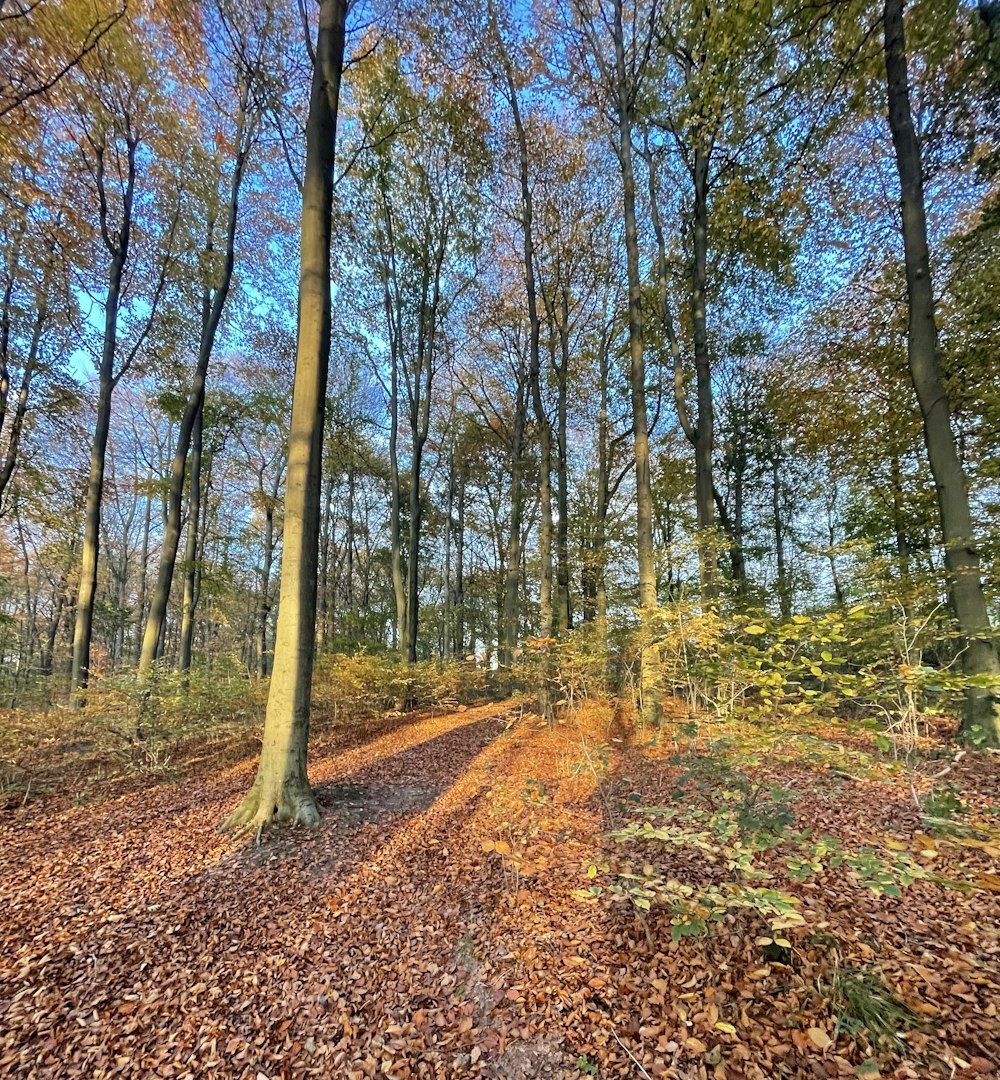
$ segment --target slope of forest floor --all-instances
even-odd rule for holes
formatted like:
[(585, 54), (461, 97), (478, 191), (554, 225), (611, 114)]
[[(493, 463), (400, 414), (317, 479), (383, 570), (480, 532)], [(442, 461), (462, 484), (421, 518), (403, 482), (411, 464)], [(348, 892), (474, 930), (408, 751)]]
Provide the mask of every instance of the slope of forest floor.
[[(918, 770), (904, 770), (874, 754), (871, 734), (811, 724), (802, 751), (758, 759), (757, 776), (794, 792), (796, 821), (848, 841), (886, 840), (964, 888), (918, 879), (897, 898), (875, 895), (846, 873), (827, 873), (797, 888), (805, 924), (788, 932), (792, 946), (770, 961), (751, 925), (730, 918), (701, 936), (672, 941), (670, 911), (641, 918), (627, 905), (580, 899), (613, 845), (605, 837), (639, 806), (664, 805), (674, 798), (679, 723), (654, 733), (635, 729), (626, 712), (595, 702), (550, 728), (521, 701), (342, 727), (316, 741), (310, 770), (324, 814), (315, 832), (274, 830), (257, 847), (219, 835), (216, 827), (253, 778), (253, 747), (237, 739), (187, 763), (182, 779), (143, 785), (74, 807), (61, 798), (10, 804), (0, 818), (0, 1074), (22, 1077), (249, 1077), (484, 1077), (503, 1078), (655, 1077), (766, 1080), (782, 1077), (970, 1077), (996, 1074), (1000, 1062), (999, 850), (990, 842), (928, 835), (918, 806), (943, 782), (970, 821), (990, 824), (1000, 796), (995, 762), (927, 744)], [(897, 1033), (880, 1047), (836, 1005), (835, 986), (845, 971), (873, 973), (899, 1006)], [(698, 875), (697, 859), (680, 852), (670, 873)]]

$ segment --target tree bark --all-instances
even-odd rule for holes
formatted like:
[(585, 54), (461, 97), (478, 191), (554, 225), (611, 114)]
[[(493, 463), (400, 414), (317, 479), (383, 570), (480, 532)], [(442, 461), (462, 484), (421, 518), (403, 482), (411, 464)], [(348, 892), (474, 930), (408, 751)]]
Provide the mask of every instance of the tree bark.
[(901, 213), (909, 313), (907, 342), (910, 373), (922, 416), (926, 447), (935, 484), (953, 608), (964, 640), (963, 667), (969, 677), (985, 677), (993, 685), (967, 688), (963, 728), (966, 738), (1000, 746), (1000, 712), (997, 687), (1000, 683), (1000, 667), (982, 585), (979, 554), (974, 537), (967, 483), (952, 429), (950, 404), (941, 371), (927, 231), (921, 152), (911, 114), (905, 41), (903, 0), (886, 0), (883, 12), (888, 114), (901, 188)]
[(774, 452), (771, 459), (772, 483), (772, 512), (777, 574), (777, 588), (780, 612), (784, 619), (790, 619), (792, 612), (792, 593), (786, 563), (783, 514), (782, 510), (781, 453)]
[[(635, 186), (632, 153), (634, 118), (634, 96), (628, 80), (624, 43), (622, 0), (614, 0), (615, 91), (618, 132), (616, 148), (622, 179), (628, 289), (629, 371), (633, 424), (636, 498), (636, 535), (640, 608), (647, 618), (657, 610), (657, 599), (650, 469), (649, 432), (646, 399), (641, 276), (635, 205)], [(643, 710), (651, 718), (658, 717), (660, 709), (658, 698), (659, 663), (655, 648), (643, 648), (641, 680), (643, 695)]]
[[(501, 35), (492, 2), (490, 8), (511, 109), (518, 152), (522, 237), (522, 264), (529, 329), (528, 370), (528, 387), (539, 432), (540, 455), (539, 464), (539, 482), (541, 506), (539, 553), (541, 565), (539, 637), (549, 639), (553, 634), (553, 524), (551, 486), (551, 429), (541, 394), (540, 332), (541, 324), (538, 303), (535, 264), (533, 224), (533, 199), (530, 179), (528, 143), (518, 97), (514, 70), (506, 44)], [(508, 559), (508, 602), (517, 600), (516, 582)], [(516, 523), (512, 512), (511, 535), (520, 537), (520, 491), (518, 491), (518, 513)], [(520, 449), (512, 449), (518, 471)], [(518, 409), (522, 409), (519, 394)], [(523, 419), (519, 428), (523, 434)], [(515, 500), (512, 492), (512, 509)], [(515, 587), (511, 593), (512, 579)]]
[(560, 287), (561, 298), (560, 313), (557, 323), (560, 346), (560, 360), (555, 366), (557, 390), (556, 434), (557, 510), (556, 539), (556, 625), (561, 635), (572, 629), (572, 606), (568, 535), (568, 384), (570, 355), (569, 340), (569, 309), (567, 293), (564, 282)]
[(711, 603), (718, 594), (716, 558), (712, 533), (715, 525), (713, 468), (714, 430), (714, 414), (710, 356), (707, 328), (706, 305), (708, 233), (708, 155), (702, 147), (695, 147), (693, 168), (694, 194), (691, 306), (696, 382), (697, 417), (695, 447), (695, 486), (697, 525), (700, 534), (699, 563), (703, 598)]
[[(162, 637), (181, 534), (181, 515), (188, 455), (195, 421), (202, 408), (208, 369), (218, 329), (230, 290), (235, 262), (235, 245), (239, 207), (239, 198), (248, 150), (246, 135), (250, 88), (244, 80), (239, 105), (236, 139), (237, 151), (230, 183), (223, 269), (218, 285), (205, 284), (202, 297), (202, 325), (198, 353), (192, 383), (181, 418), (175, 451), (172, 460), (162, 544), (158, 572), (145, 628), (139, 662), (139, 675), (148, 675), (157, 656)], [(213, 251), (214, 221), (209, 221), (206, 252)]]
[(120, 227), (116, 238), (111, 238), (108, 223), (108, 210), (104, 193), (103, 152), (98, 152), (97, 181), (101, 197), (101, 230), (111, 256), (108, 288), (105, 301), (105, 320), (102, 353), (99, 368), (99, 388), (94, 432), (91, 448), (81, 567), (74, 628), (71, 676), (71, 707), (80, 709), (85, 703), (85, 691), (89, 682), (94, 608), (96, 594), (105, 463), (110, 424), (112, 397), (115, 384), (114, 364), (122, 286), (129, 253), (136, 172), (136, 141), (130, 138), (127, 143), (126, 174)]
[(199, 534), (201, 530), (201, 482), (204, 400), (197, 416), (192, 436), (187, 521), (187, 533), (184, 556), (184, 583), (182, 601), (180, 638), (178, 652), (178, 670), (186, 675), (191, 672), (194, 632), (194, 616), (198, 598), (199, 548)]
[(306, 774), (315, 640), (316, 591), (324, 418), (331, 335), (331, 240), (335, 133), (345, 41), (345, 0), (321, 0), (306, 137), (306, 160), (303, 189), (297, 355), (290, 430), (284, 518), (284, 546), (273, 674), (270, 684), (259, 767), (252, 790), (224, 824), (228, 828), (258, 828), (275, 818), (312, 826), (318, 823), (318, 807)]

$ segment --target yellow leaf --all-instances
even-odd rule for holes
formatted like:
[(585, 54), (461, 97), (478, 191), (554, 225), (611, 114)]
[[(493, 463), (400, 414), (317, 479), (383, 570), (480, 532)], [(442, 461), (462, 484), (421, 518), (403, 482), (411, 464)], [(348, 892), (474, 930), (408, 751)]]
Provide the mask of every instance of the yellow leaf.
[(715, 1024), (716, 1029), (725, 1033), (735, 1035), (736, 1033), (736, 1029), (733, 1025), (722, 1021), (720, 1021)]
[(505, 841), (496, 841), (494, 845), (494, 850), (498, 853), (508, 855), (511, 853), (511, 846)]
[(820, 1050), (824, 1050), (832, 1044), (832, 1041), (827, 1033), (822, 1029), (815, 1027), (808, 1028), (808, 1035), (811, 1042)]
[(766, 628), (758, 624), (750, 624), (745, 628), (747, 633), (756, 636), (766, 633)]

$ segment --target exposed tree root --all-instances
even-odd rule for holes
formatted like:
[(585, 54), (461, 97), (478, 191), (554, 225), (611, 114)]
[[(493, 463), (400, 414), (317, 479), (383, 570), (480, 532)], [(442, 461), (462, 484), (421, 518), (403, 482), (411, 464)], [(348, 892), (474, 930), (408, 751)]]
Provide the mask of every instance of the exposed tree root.
[(266, 825), (275, 821), (301, 825), (312, 829), (319, 823), (319, 809), (312, 790), (307, 781), (288, 778), (283, 781), (265, 782), (259, 777), (243, 800), (221, 824), (220, 830), (233, 833), (239, 837), (251, 832), (258, 832)]

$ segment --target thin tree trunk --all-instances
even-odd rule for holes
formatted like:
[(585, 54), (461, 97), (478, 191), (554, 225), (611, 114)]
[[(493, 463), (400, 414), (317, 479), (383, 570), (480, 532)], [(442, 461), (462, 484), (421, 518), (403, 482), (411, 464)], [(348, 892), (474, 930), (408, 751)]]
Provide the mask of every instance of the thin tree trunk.
[(521, 550), (521, 531), (523, 508), (523, 487), (522, 464), (526, 403), (523, 373), (519, 366), (518, 382), (514, 404), (510, 475), (511, 479), (509, 535), (506, 548), (505, 567), (505, 579), (502, 602), (499, 635), (500, 665), (508, 669), (512, 666), (514, 651), (517, 645), (519, 621), (518, 603)]
[[(1000, 684), (1000, 664), (992, 634), (981, 578), (979, 555), (974, 536), (968, 489), (952, 428), (950, 405), (941, 372), (927, 232), (922, 163), (910, 107), (903, 10), (903, 0), (886, 0), (883, 13), (889, 121), (901, 187), (902, 226), (909, 312), (907, 345), (910, 372), (923, 419), (925, 442), (937, 492), (938, 506), (953, 607), (964, 642), (963, 663), (965, 674), (975, 677), (988, 676)], [(1000, 747), (1000, 714), (996, 684), (992, 687), (971, 687), (967, 690), (963, 729), (966, 737)]]
[(85, 693), (90, 677), (91, 644), (97, 580), (105, 464), (111, 413), (118, 320), (123, 280), (129, 253), (136, 168), (135, 161), (136, 143), (130, 139), (128, 143), (127, 174), (123, 197), (121, 226), (116, 241), (111, 240), (107, 224), (107, 209), (103, 196), (103, 157), (99, 157), (98, 183), (102, 193), (102, 232), (112, 256), (105, 305), (104, 339), (99, 370), (99, 389), (94, 433), (91, 448), (81, 567), (75, 618), (71, 675), (71, 707), (78, 708), (85, 704)]
[(556, 624), (561, 634), (572, 629), (572, 600), (571, 596), (568, 542), (568, 391), (569, 353), (568, 298), (564, 285), (561, 289), (561, 313), (557, 322), (560, 344), (561, 359), (556, 368), (557, 391), (556, 456), (557, 488), (556, 563), (556, 585), (557, 609), (555, 617)]
[[(139, 671), (142, 676), (148, 674), (159, 651), (181, 536), (181, 515), (187, 462), (193, 428), (202, 408), (208, 369), (217, 333), (231, 286), (235, 262), (235, 246), (239, 208), (239, 198), (248, 149), (246, 144), (247, 114), (250, 89), (245, 79), (241, 91), (236, 137), (237, 151), (230, 184), (222, 277), (214, 288), (205, 286), (202, 297), (202, 325), (198, 353), (192, 383), (180, 422), (175, 450), (172, 461), (158, 574), (151, 600), (140, 654)], [(215, 224), (214, 220), (209, 222), (206, 252), (212, 253)]]
[(464, 465), (459, 468), (457, 499), (457, 505), (455, 571), (455, 653), (461, 660), (465, 655), (466, 626), (464, 580), (465, 518), (465, 501), (466, 469)]
[[(628, 293), (629, 354), (630, 360), (629, 376), (632, 408), (635, 467), (636, 537), (640, 607), (647, 618), (657, 610), (656, 576), (654, 555), (648, 418), (647, 414), (643, 333), (642, 286), (635, 206), (635, 186), (632, 156), (634, 101), (627, 75), (624, 42), (622, 0), (614, 0), (615, 89), (618, 126), (617, 152), (622, 177)], [(641, 675), (644, 712), (653, 720), (659, 715), (658, 685), (660, 668), (656, 648), (644, 648)]]
[(284, 545), (274, 664), (267, 705), (260, 762), (252, 790), (224, 824), (229, 827), (260, 827), (274, 818), (314, 826), (318, 821), (318, 807), (306, 774), (315, 638), (316, 588), (325, 407), (331, 331), (331, 239), (335, 132), (344, 50), (346, 5), (343, 0), (321, 0), (306, 140), (306, 160), (303, 188), (297, 358), (293, 394), (285, 501)]
[(422, 442), (415, 437), (411, 458), (409, 504), (409, 527), (407, 561), (406, 594), (406, 648), (405, 655), (408, 663), (416, 663), (417, 657), (418, 606), (419, 600), (419, 548), (422, 517), (421, 478), (420, 473)]
[(712, 531), (715, 525), (712, 459), (714, 446), (714, 409), (706, 315), (707, 260), (708, 240), (708, 154), (698, 146), (695, 150), (693, 175), (694, 183), (693, 250), (691, 292), (691, 305), (696, 381), (697, 416), (695, 450), (695, 488), (697, 523), (700, 535), (699, 562), (703, 597), (710, 603), (717, 595), (717, 570)]
[(772, 514), (777, 570), (777, 589), (781, 614), (784, 619), (790, 619), (792, 611), (792, 598), (786, 563), (784, 535), (784, 524), (782, 512), (781, 455), (775, 452), (771, 459), (772, 473)]
[[(527, 139), (519, 102), (513, 66), (491, 2), (490, 8), (512, 114), (518, 150), (522, 236), (522, 265), (529, 327), (528, 386), (539, 431), (540, 454), (539, 467), (539, 484), (541, 500), (541, 517), (539, 541), (541, 568), (540, 595), (540, 637), (548, 638), (553, 636), (553, 608), (552, 597), (553, 575), (553, 523), (551, 489), (551, 429), (541, 394), (540, 326), (534, 258), (533, 207)], [(524, 420), (516, 415), (514, 436), (517, 447), (513, 447), (511, 538), (519, 542), (522, 493), (520, 487), (520, 459)], [(507, 606), (517, 603), (517, 579), (512, 573), (508, 554)], [(509, 610), (506, 615), (508, 629), (508, 648), (512, 650), (516, 642), (516, 622), (512, 636), (510, 627), (512, 616)], [(518, 413), (522, 411), (519, 386)], [(516, 504), (518, 513), (515, 522), (513, 511)]]
[(270, 671), (267, 634), (271, 608), (270, 593), (274, 546), (274, 503), (268, 503), (265, 513), (265, 518), (259, 600), (256, 620), (258, 648), (258, 674), (261, 679), (266, 678)]
[(135, 622), (134, 657), (137, 664), (141, 655), (142, 643), (142, 628), (145, 622), (145, 618), (147, 582), (147, 566), (151, 528), (152, 508), (152, 500), (150, 494), (152, 479), (152, 473), (148, 470), (146, 483), (145, 506), (143, 525), (143, 535), (139, 568), (139, 591), (137, 601)]
[(192, 435), (187, 519), (188, 523), (184, 557), (184, 583), (182, 601), (180, 641), (178, 651), (178, 669), (186, 675), (191, 671), (194, 631), (194, 619), (197, 600), (199, 534), (201, 530), (201, 478), (204, 401), (197, 417)]
[[(319, 606), (320, 646), (325, 649), (331, 636), (331, 596), (330, 581), (331, 547), (336, 557), (335, 545), (336, 541), (335, 529), (332, 519), (332, 505), (335, 476), (330, 466), (330, 474), (327, 479), (323, 504), (321, 531), (319, 595)], [(333, 597), (335, 601), (337, 590), (333, 589)]]
[(456, 478), (453, 442), (448, 455), (448, 479), (445, 530), (444, 604), (443, 629), (441, 639), (441, 653), (444, 659), (451, 659), (453, 654), (453, 620), (452, 559)]
[[(37, 367), (43, 329), (48, 316), (46, 299), (44, 293), (36, 313), (28, 354), (23, 367), (20, 385), (8, 436), (8, 444), (0, 470), (0, 500), (6, 490), (16, 466), (20, 441), (26, 416), (30, 386)], [(3, 399), (6, 407), (7, 392), (6, 383), (8, 378), (5, 362), (2, 378), (4, 384)], [(3, 426), (3, 419), (0, 419), (0, 431)]]

